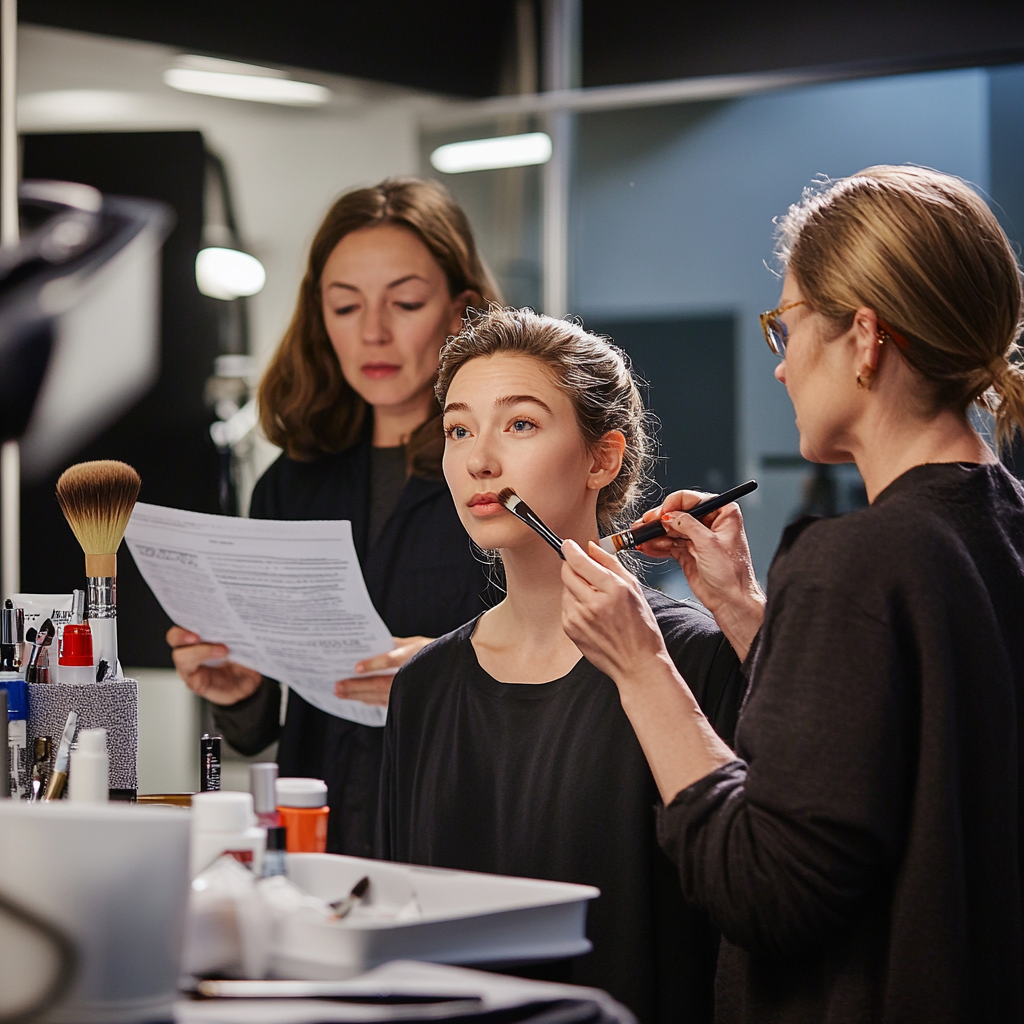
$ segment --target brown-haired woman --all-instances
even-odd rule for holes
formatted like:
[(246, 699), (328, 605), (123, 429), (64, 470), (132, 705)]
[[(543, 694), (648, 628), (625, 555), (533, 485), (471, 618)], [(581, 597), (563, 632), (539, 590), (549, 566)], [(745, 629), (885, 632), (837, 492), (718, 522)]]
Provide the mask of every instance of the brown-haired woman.
[(192, 690), (214, 703), (214, 719), (228, 741), (244, 754), (255, 754), (278, 738), (280, 774), (326, 779), (330, 806), (328, 850), (370, 856), (374, 837), (383, 724), (392, 676), (372, 673), (397, 667), (428, 642), (477, 614), (487, 581), (466, 540), (440, 472), (443, 443), (440, 411), (433, 393), (440, 351), (448, 337), (460, 330), (468, 307), (481, 307), (499, 295), (477, 250), (466, 216), (439, 184), (415, 179), (394, 179), (343, 195), (328, 212), (312, 244), (293, 319), (262, 380), (259, 393), (261, 424), (268, 438), (285, 451), (256, 484), (249, 513), (258, 519), (348, 519), (370, 597), (396, 639), (395, 649), (357, 665), (361, 678), (338, 681), (336, 695), (350, 702), (349, 720), (322, 711), (290, 691), (284, 726), (279, 725), (280, 688), (277, 682), (229, 661), (213, 668), (205, 662), (229, 657), (229, 650), (174, 626), (167, 635), (178, 671)]
[(803, 456), (822, 463), (855, 461), (867, 487), (870, 507), (839, 519), (799, 521), (787, 530), (768, 577), (767, 605), (755, 581), (737, 507), (728, 507), (700, 522), (678, 512), (698, 499), (681, 491), (649, 515), (670, 513), (671, 535), (647, 546), (651, 554), (673, 555), (746, 664), (751, 689), (737, 727), (735, 754), (708, 726), (684, 678), (663, 657), (663, 644), (633, 583), (608, 557), (567, 544), (565, 628), (590, 658), (613, 678), (659, 784), (661, 844), (677, 863), (687, 898), (704, 908), (724, 934), (718, 981), (718, 1018), (723, 1021), (1018, 1021), (1024, 1018), (1024, 487), (1006, 471), (967, 417), (976, 400), (994, 410), (997, 443), (1024, 429), (1024, 370), (1016, 359), (1021, 320), (1021, 278), (1011, 247), (988, 207), (960, 180), (914, 167), (874, 167), (806, 196), (780, 223), (780, 255), (786, 271), (780, 306), (762, 317), (768, 342), (782, 360), (776, 372), (795, 406)]
[[(669, 862), (657, 848), (652, 807), (657, 797), (653, 779), (611, 681), (586, 660), (560, 628), (561, 583), (559, 554), (497, 501), (498, 492), (511, 486), (558, 535), (585, 542), (620, 525), (643, 490), (650, 446), (641, 397), (621, 351), (574, 324), (523, 311), (494, 308), (466, 327), (444, 350), (437, 388), (446, 434), (444, 473), (465, 528), (479, 548), (500, 553), (507, 587), (505, 600), (419, 653), (396, 677), (385, 735), (382, 777), (381, 853), (392, 860), (591, 884), (602, 891), (588, 909), (587, 932), (594, 951), (573, 961), (565, 979), (607, 989), (646, 1022), (709, 1021), (715, 939), (686, 908)], [(732, 649), (704, 609), (643, 591), (671, 659), (687, 675), (717, 730), (730, 738), (745, 684)]]

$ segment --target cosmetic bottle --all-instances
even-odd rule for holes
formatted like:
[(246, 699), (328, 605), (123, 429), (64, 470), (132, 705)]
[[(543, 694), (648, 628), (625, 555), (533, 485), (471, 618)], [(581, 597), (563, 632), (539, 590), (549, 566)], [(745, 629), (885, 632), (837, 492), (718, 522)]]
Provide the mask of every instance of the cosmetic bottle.
[(307, 778), (279, 778), (276, 783), (276, 801), (281, 824), (287, 828), (287, 849), (289, 853), (326, 853), (329, 808), (327, 804), (327, 785), (322, 780)]
[(30, 791), (31, 768), (27, 743), (27, 728), (28, 708), (26, 683), (15, 675), (14, 678), (5, 679), (0, 676), (0, 687), (6, 691), (7, 701), (8, 764), (9, 770), (8, 792), (12, 799), (27, 799)]
[(101, 728), (83, 730), (79, 732), (77, 746), (72, 752), (70, 760), (69, 789), (69, 801), (79, 803), (106, 803), (109, 799), (109, 760), (106, 729)]
[(192, 802), (191, 872), (194, 877), (207, 868), (222, 854), (227, 853), (250, 868), (259, 876), (266, 842), (266, 831), (256, 826), (251, 793), (231, 791), (210, 791), (193, 794)]
[(11, 599), (7, 599), (0, 613), (0, 679), (16, 679), (21, 678), (21, 644), (19, 640), (18, 617), (18, 609), (15, 608)]
[(11, 600), (7, 599), (0, 613), (0, 687), (7, 692), (7, 742), (3, 755), (5, 760), (2, 785), (6, 791), (0, 795), (18, 799), (26, 798), (29, 792), (30, 774), (27, 745), (27, 688), (19, 670), (20, 664), (20, 649), (18, 640), (17, 613)]
[(200, 792), (220, 791), (221, 786), (221, 743), (222, 737), (218, 735), (202, 734), (200, 749)]
[(265, 878), (277, 876), (287, 876), (287, 830), (282, 825), (266, 829), (266, 848), (263, 861), (261, 876)]
[(277, 827), (280, 823), (279, 815), (277, 811), (275, 785), (278, 773), (278, 765), (273, 762), (259, 762), (250, 764), (250, 789), (253, 799), (257, 825), (269, 829)]
[(87, 684), (95, 682), (95, 667), (93, 653), (92, 633), (89, 624), (85, 623), (69, 623), (65, 625), (60, 639), (57, 680), (60, 684)]

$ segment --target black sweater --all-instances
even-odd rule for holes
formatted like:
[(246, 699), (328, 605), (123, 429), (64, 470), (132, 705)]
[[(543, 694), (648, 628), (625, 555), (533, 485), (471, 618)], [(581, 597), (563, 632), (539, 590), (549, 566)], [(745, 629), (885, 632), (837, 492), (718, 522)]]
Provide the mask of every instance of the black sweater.
[(750, 659), (751, 689), (737, 729), (737, 760), (683, 790), (660, 816), (661, 845), (676, 860), (687, 897), (706, 909), (724, 935), (717, 987), (717, 1018), (724, 1022), (1019, 1022), (1024, 1014), (1022, 920), (1024, 753), (1024, 488), (1000, 466), (943, 464), (915, 467), (891, 484), (869, 508), (840, 519), (801, 522), (788, 530), (770, 571), (766, 617)]
[[(368, 545), (370, 505), (370, 425), (358, 444), (341, 453), (301, 463), (282, 455), (257, 482), (251, 505), (252, 518), (291, 520), (351, 520), (354, 543), (371, 599), (393, 636), (440, 636), (482, 612), (486, 578), (473, 553), (444, 481), (410, 477), (375, 544)], [(266, 679), (254, 695), (230, 707), (214, 707), (214, 719), (229, 743), (244, 754), (255, 754), (279, 738), (278, 761), (281, 775), (315, 777), (327, 781), (330, 808), (328, 851), (370, 857), (373, 851), (383, 730), (346, 721), (321, 711), (290, 691), (284, 726), (279, 726), (280, 690), (277, 681)]]
[[(653, 811), (658, 792), (612, 681), (582, 658), (565, 677), (541, 684), (499, 683), (479, 666), (471, 641), (475, 621), (426, 648), (396, 675), (388, 717), (381, 787), (381, 854), (397, 861), (590, 884), (603, 892), (589, 907), (587, 931), (595, 950), (572, 964), (570, 981), (606, 989), (648, 1022), (709, 1021), (716, 939), (694, 912), (685, 909), (672, 866), (657, 847)], [(647, 592), (670, 651), (720, 733), (730, 740), (746, 683), (734, 652), (704, 609)]]

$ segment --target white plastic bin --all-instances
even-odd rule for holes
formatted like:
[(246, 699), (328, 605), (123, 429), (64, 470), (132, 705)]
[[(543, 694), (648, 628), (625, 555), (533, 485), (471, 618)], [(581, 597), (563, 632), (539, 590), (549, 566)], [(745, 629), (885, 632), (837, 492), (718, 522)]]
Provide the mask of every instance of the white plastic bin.
[(587, 903), (601, 894), (597, 888), (583, 885), (431, 868), (328, 854), (293, 854), (288, 856), (289, 876), (296, 886), (329, 902), (346, 896), (358, 880), (367, 875), (372, 881), (366, 901), (373, 910), (389, 916), (418, 905), (416, 919), (375, 918), (356, 913), (339, 922), (288, 921), (275, 943), (271, 971), (278, 978), (319, 979), (345, 978), (391, 960), (410, 959), (452, 964), (511, 964), (569, 957), (589, 952), (591, 944), (585, 935)]

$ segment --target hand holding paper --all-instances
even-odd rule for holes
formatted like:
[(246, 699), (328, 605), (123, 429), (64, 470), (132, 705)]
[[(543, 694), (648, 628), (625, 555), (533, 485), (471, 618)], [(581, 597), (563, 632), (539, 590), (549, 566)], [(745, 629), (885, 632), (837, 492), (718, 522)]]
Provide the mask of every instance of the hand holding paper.
[[(393, 643), (390, 633), (373, 606), (364, 583), (347, 521), (287, 521), (253, 520), (189, 512), (138, 503), (125, 534), (127, 544), (143, 576), (172, 621), (203, 640), (214, 640), (228, 649), (233, 663), (277, 679), (295, 689), (304, 699), (330, 714), (369, 725), (383, 726), (387, 708), (335, 697), (335, 682), (354, 676), (356, 663), (389, 650)], [(209, 649), (200, 660), (209, 660)]]

